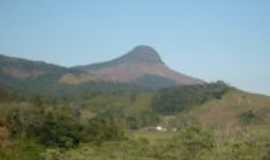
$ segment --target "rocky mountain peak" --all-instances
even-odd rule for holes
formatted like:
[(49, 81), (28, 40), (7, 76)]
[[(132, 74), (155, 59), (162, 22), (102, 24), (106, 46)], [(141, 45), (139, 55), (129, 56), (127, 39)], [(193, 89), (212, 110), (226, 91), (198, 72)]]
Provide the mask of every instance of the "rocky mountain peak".
[(134, 48), (121, 58), (124, 61), (130, 62), (147, 63), (151, 63), (156, 64), (160, 63), (164, 64), (163, 63), (157, 51), (153, 48), (149, 46), (143, 45), (139, 45)]

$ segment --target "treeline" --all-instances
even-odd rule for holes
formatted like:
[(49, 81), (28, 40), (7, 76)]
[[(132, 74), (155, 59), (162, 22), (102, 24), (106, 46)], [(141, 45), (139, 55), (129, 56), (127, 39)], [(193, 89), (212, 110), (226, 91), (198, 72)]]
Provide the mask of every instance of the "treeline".
[(28, 106), (22, 107), (24, 106), (17, 107), (13, 107), (8, 109), (2, 117), (2, 125), (6, 127), (8, 130), (12, 139), (34, 139), (42, 145), (50, 147), (70, 148), (78, 145), (83, 142), (86, 143), (101, 143), (108, 140), (118, 140), (124, 138), (124, 133), (122, 129), (116, 124), (112, 122), (95, 119), (89, 119), (87, 123), (80, 123), (80, 115), (76, 111), (69, 107), (60, 107), (62, 106), (54, 107), (48, 106), (40, 107), (34, 106), (30, 107)]
[(114, 122), (118, 124), (124, 128), (134, 130), (139, 129), (144, 127), (153, 126), (159, 123), (160, 122), (160, 118), (159, 115), (153, 112), (148, 111), (134, 112), (127, 111), (127, 109), (125, 108), (119, 108), (117, 109), (108, 109), (107, 111), (103, 112), (97, 114), (96, 118), (102, 120), (110, 122)]
[(35, 96), (50, 97), (50, 96), (59, 98), (64, 97), (80, 99), (82, 95), (94, 92), (107, 93), (120, 92), (118, 93), (129, 92), (142, 92), (147, 90), (144, 87), (133, 84), (124, 83), (110, 82), (101, 82), (103, 81), (97, 82), (93, 81), (79, 84), (77, 85), (71, 85), (58, 82), (61, 77), (65, 74), (60, 72), (49, 73), (35, 78), (23, 79), (17, 79), (10, 76), (0, 74), (0, 80), (3, 84), (3, 86), (7, 86), (18, 94), (18, 96), (23, 97), (28, 99)]
[(166, 115), (174, 114), (178, 112), (181, 112), (185, 110), (191, 109), (191, 107), (196, 105), (200, 105), (212, 99), (221, 99), (224, 94), (230, 87), (222, 81), (218, 81), (218, 82), (206, 84), (190, 86), (183, 86), (176, 88), (171, 88), (160, 90), (154, 97), (152, 101), (152, 106), (153, 110), (159, 113)]

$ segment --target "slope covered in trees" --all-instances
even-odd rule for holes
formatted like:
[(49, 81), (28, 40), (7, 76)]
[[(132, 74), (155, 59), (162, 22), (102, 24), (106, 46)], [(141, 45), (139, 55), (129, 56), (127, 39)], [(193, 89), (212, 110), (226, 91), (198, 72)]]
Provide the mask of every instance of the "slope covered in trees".
[[(63, 159), (67, 160), (110, 159), (114, 160), (123, 159), (131, 159), (169, 160), (176, 159), (184, 160), (233, 159), (241, 159), (264, 160), (269, 159), (269, 132), (270, 112), (268, 112), (270, 104), (270, 97), (251, 94), (232, 88), (221, 82), (210, 84), (166, 89), (155, 92), (88, 92), (81, 94), (79, 99), (56, 98), (53, 100), (48, 97), (34, 97), (27, 99), (15, 99), (11, 101), (0, 101), (0, 160), (52, 160)], [(167, 130), (157, 131), (155, 126), (161, 126)]]
[(176, 88), (170, 88), (161, 90), (154, 96), (153, 101), (153, 110), (159, 113), (164, 114), (175, 114), (175, 113), (190, 109), (191, 107), (196, 105), (200, 105), (212, 99), (221, 99), (222, 97), (226, 92), (230, 88), (223, 82), (219, 81), (215, 83), (189, 86), (178, 87)]

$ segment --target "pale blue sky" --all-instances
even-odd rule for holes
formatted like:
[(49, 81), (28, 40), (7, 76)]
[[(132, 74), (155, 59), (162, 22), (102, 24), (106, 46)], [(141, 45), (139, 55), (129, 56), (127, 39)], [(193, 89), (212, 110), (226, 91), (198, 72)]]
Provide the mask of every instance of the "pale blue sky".
[(153, 46), (160, 54), (164, 61), (173, 69), (208, 81), (212, 81), (221, 79), (242, 89), (254, 92), (264, 93), (270, 95), (270, 0), (264, 0), (158, 0), (115, 0), (111, 1), (99, 0), (16, 0), (0, 0), (0, 53), (8, 55), (49, 62), (69, 66), (103, 61), (120, 56), (135, 46), (141, 44)]

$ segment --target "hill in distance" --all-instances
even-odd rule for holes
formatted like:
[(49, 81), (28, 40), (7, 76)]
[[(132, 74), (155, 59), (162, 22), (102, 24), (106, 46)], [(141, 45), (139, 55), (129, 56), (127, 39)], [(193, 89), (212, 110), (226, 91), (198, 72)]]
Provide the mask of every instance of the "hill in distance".
[(49, 64), (44, 62), (27, 60), (19, 58), (10, 57), (2, 55), (0, 55), (0, 68), (1, 74), (15, 78), (20, 79), (25, 79), (38, 77), (49, 73), (58, 72), (62, 72), (67, 71), (67, 68), (58, 66), (57, 65)]
[[(68, 68), (43, 62), (27, 60), (19, 58), (15, 58), (2, 55), (0, 57), (0, 85), (22, 90), (35, 90), (35, 92), (45, 91), (55, 92), (69, 88), (80, 90), (79, 88), (91, 88), (90, 86), (94, 84), (96, 85), (99, 83), (103, 84), (108, 83), (136, 86), (147, 89), (159, 89), (168, 87), (190, 85), (200, 84), (204, 83), (203, 81), (172, 70), (163, 62), (158, 53), (151, 47), (142, 45), (136, 47), (124, 55), (111, 61), (106, 62)], [(100, 87), (96, 86), (97, 90)]]
[[(198, 79), (177, 72), (170, 69), (162, 60), (157, 51), (152, 48), (148, 46), (141, 45), (136, 47), (123, 56), (107, 62), (75, 67), (73, 68), (75, 69), (93, 74), (99, 79), (105, 81), (110, 81), (135, 84), (142, 86), (148, 87), (159, 88), (167, 87), (179, 85), (189, 85), (200, 84), (205, 83)], [(157, 86), (150, 86), (154, 84)]]

